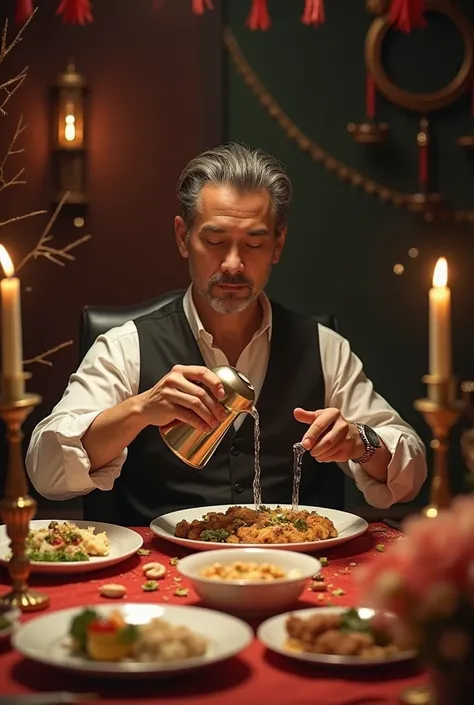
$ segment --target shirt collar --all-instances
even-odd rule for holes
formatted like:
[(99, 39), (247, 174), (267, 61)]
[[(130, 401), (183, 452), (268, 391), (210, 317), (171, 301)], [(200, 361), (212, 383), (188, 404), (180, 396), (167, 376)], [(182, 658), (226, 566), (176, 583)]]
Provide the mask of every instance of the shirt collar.
[[(206, 331), (199, 316), (195, 306), (192, 294), (192, 283), (188, 288), (183, 299), (183, 306), (185, 314), (193, 334), (196, 340), (200, 339), (212, 346), (213, 342), (213, 336)], [(263, 291), (259, 298), (263, 313), (261, 324), (259, 328), (255, 333), (252, 339), (252, 341), (266, 333), (269, 341), (271, 340), (272, 326), (272, 309), (270, 301)]]

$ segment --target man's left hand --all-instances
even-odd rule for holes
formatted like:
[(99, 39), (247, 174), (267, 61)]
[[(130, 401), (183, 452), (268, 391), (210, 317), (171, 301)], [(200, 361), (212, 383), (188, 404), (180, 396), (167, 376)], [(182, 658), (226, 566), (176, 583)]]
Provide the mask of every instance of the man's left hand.
[(337, 408), (328, 408), (323, 410), (309, 411), (300, 408), (296, 408), (293, 413), (296, 420), (310, 425), (302, 440), (302, 444), (311, 454), (317, 460), (321, 462), (345, 462), (352, 459), (361, 457), (365, 452), (365, 446), (355, 425), (347, 421)]

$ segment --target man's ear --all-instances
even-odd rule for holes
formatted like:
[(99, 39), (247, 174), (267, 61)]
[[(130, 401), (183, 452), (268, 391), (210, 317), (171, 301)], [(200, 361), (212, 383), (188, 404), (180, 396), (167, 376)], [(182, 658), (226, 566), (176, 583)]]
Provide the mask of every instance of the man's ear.
[(185, 222), (181, 216), (176, 216), (174, 221), (176, 242), (180, 253), (183, 258), (188, 258), (188, 251), (186, 235), (187, 235), (187, 230)]
[(273, 264), (277, 264), (279, 261), (285, 245), (287, 233), (287, 227), (284, 227), (276, 236), (276, 240), (275, 249), (272, 262)]

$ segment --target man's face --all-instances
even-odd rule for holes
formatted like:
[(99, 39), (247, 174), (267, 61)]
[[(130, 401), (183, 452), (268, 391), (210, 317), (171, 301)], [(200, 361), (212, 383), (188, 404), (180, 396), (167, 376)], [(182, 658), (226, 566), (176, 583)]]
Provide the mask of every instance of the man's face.
[(277, 236), (274, 218), (271, 211), (271, 200), (268, 191), (262, 189), (238, 194), (229, 188), (206, 185), (201, 192), (199, 207), (190, 233), (186, 233), (186, 228), (183, 219), (178, 216), (175, 220), (176, 235), (180, 254), (189, 260), (190, 275), (196, 291), (216, 311), (227, 314), (239, 313), (258, 297), (266, 285), (273, 265), (279, 261), (286, 237), (286, 229)]

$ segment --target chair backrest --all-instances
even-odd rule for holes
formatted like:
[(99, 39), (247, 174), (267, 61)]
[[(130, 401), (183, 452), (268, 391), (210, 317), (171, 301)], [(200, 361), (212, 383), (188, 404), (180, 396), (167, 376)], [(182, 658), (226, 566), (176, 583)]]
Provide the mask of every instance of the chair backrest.
[(86, 306), (82, 309), (80, 323), (79, 350), (80, 362), (100, 334), (103, 334), (115, 327), (121, 326), (128, 321), (133, 320), (152, 312), (158, 310), (172, 301), (185, 292), (182, 290), (175, 290), (161, 295), (153, 299), (134, 306), (124, 307), (110, 307)]
[[(129, 307), (109, 307), (87, 306), (83, 308), (80, 323), (79, 351), (81, 360), (93, 344), (97, 337), (115, 327), (122, 325), (129, 320), (133, 320), (161, 308), (184, 293), (181, 289), (160, 295), (154, 299), (138, 305)], [(107, 522), (120, 524), (121, 520), (117, 501), (113, 489), (106, 492), (99, 490), (95, 490), (83, 497), (83, 515), (85, 520)], [(328, 474), (328, 481), (332, 487), (326, 489), (329, 495), (333, 498), (333, 508), (344, 508), (344, 475), (341, 471)], [(319, 314), (311, 316), (323, 325), (337, 331), (337, 323), (333, 314)]]
[[(157, 310), (168, 304), (179, 296), (184, 294), (184, 290), (176, 290), (160, 295), (153, 299), (137, 305), (128, 307), (111, 307), (85, 306), (81, 313), (79, 343), (79, 355), (81, 361), (98, 336), (107, 332), (113, 328)], [(337, 331), (337, 322), (333, 314), (314, 314), (313, 318), (323, 325)]]

